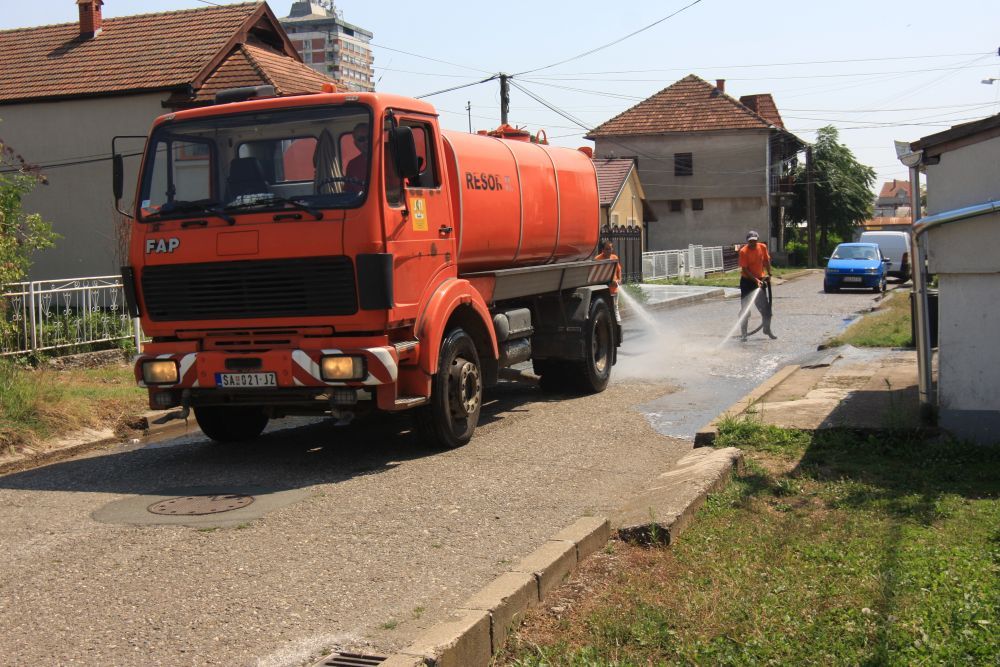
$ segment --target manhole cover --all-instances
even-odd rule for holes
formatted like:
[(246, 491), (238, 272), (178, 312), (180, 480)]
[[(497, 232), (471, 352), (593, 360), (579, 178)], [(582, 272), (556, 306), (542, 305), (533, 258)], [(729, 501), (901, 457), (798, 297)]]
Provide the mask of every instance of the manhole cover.
[(187, 496), (172, 498), (152, 504), (146, 509), (151, 513), (161, 515), (194, 516), (220, 513), (239, 509), (250, 505), (254, 500), (253, 496), (233, 494), (222, 494), (220, 495), (209, 495)]

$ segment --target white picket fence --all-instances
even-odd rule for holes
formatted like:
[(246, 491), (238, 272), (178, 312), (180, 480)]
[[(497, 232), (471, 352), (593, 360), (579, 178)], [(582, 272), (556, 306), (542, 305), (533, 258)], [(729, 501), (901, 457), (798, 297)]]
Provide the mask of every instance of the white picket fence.
[(13, 283), (4, 285), (0, 298), (0, 356), (61, 350), (92, 344), (133, 339), (138, 347), (141, 335), (138, 319), (131, 317), (126, 306), (121, 276), (94, 276), (74, 278)]
[(643, 280), (666, 278), (689, 277), (703, 277), (708, 273), (724, 271), (723, 250), (722, 246), (706, 247), (699, 245), (690, 245), (687, 249), (645, 252), (642, 254)]

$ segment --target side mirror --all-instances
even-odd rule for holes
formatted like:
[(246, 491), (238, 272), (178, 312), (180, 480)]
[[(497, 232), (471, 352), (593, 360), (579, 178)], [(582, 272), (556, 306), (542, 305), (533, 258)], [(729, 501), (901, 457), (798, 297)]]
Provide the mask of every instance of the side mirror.
[(882, 262), (888, 264), (892, 264), (892, 260), (889, 258), (884, 258), (883, 257)]
[(406, 126), (397, 126), (390, 131), (390, 146), (396, 166), (397, 174), (404, 179), (414, 178), (420, 174), (420, 164), (411, 127)]
[(116, 206), (121, 200), (123, 195), (124, 179), (124, 167), (122, 154), (113, 154), (113, 190)]

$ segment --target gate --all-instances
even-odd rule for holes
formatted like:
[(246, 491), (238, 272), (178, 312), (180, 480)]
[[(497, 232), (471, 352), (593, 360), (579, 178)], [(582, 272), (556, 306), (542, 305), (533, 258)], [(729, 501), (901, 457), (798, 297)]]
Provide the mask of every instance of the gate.
[(628, 227), (620, 226), (603, 226), (601, 230), (601, 238), (609, 240), (614, 244), (615, 252), (619, 256), (622, 269), (622, 278), (624, 282), (642, 282), (643, 277), (642, 260), (642, 228), (637, 226)]

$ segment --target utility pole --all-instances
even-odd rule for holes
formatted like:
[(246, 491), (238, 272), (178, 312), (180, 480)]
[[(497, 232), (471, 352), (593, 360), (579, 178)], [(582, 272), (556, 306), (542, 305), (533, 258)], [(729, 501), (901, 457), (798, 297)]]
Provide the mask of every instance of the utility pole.
[(816, 241), (816, 221), (815, 198), (815, 179), (812, 146), (806, 148), (807, 186), (807, 223), (808, 245), (808, 268), (815, 268), (818, 264)]
[(509, 75), (502, 73), (499, 75), (500, 81), (501, 125), (505, 125), (508, 124), (509, 101), (509, 85), (508, 81)]
[(473, 130), (472, 131), (471, 110), (471, 100), (470, 100), (466, 102), (468, 103), (466, 108), (468, 115), (469, 133), (471, 134)]

